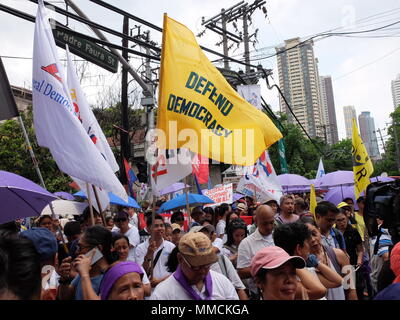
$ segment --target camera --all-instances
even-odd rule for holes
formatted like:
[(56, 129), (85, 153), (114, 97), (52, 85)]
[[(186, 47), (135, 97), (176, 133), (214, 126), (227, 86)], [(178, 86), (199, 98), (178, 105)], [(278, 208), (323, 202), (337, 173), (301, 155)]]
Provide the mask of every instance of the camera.
[(370, 237), (376, 236), (378, 233), (378, 225), (377, 218), (383, 221), (382, 227), (388, 229), (391, 236), (393, 244), (396, 244), (400, 239), (400, 180), (396, 180), (389, 182), (378, 182), (372, 183), (367, 187), (366, 194), (364, 216), (364, 220)]

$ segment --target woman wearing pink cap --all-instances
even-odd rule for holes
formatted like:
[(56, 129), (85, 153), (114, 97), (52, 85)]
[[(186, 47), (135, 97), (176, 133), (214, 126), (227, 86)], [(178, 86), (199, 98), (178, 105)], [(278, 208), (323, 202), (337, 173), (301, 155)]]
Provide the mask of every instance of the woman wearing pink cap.
[(297, 285), (296, 269), (303, 269), (306, 265), (304, 259), (298, 256), (290, 256), (286, 251), (279, 247), (275, 246), (269, 246), (257, 252), (253, 258), (251, 264), (251, 273), (259, 289), (260, 289), (263, 300), (295, 300)]

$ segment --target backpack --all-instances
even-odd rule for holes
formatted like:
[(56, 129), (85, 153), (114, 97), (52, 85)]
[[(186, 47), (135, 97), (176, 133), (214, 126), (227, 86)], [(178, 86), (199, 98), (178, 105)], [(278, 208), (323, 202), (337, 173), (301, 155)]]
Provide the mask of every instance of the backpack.
[(341, 250), (346, 251), (346, 247), (343, 235), (341, 233), (338, 229), (334, 228), (332, 228), (332, 230), (334, 234), (334, 239), (338, 244)]

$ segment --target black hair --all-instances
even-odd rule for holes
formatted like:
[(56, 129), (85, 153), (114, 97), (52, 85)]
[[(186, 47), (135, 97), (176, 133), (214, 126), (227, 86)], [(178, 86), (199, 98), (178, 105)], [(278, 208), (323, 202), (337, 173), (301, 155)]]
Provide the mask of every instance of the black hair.
[(226, 232), (227, 236), (227, 240), (225, 244), (225, 245), (230, 246), (234, 243), (233, 234), (233, 232), (239, 229), (241, 229), (245, 230), (245, 236), (249, 235), (248, 234), (247, 226), (243, 220), (239, 218), (240, 219), (236, 219), (227, 225)]
[(0, 224), (0, 238), (5, 237), (14, 236), (18, 236), (20, 229), (15, 221), (11, 221), (6, 223)]
[(257, 282), (258, 279), (258, 282), (263, 283), (265, 282), (266, 276), (269, 270), (262, 268), (261, 267), (257, 273), (254, 278), (255, 278), (256, 282)]
[(212, 217), (211, 221), (207, 221), (211, 224), (215, 226), (217, 222), (216, 221), (216, 213), (212, 207), (206, 207), (202, 210), (207, 214), (211, 214), (212, 216)]
[[(176, 223), (178, 219), (179, 220), (184, 220), (184, 214), (180, 211), (175, 211), (171, 216), (171, 223)], [(179, 219), (180, 218), (182, 219)]]
[(296, 246), (299, 245), (302, 247), (304, 246), (304, 242), (311, 237), (311, 233), (306, 225), (302, 223), (298, 222), (283, 224), (274, 229), (273, 236), (274, 244), (279, 247), (283, 249), (290, 255), (294, 255)]
[(70, 221), (66, 223), (64, 227), (64, 232), (65, 236), (70, 237), (74, 236), (75, 235), (79, 235), (81, 232), (81, 227), (79, 222), (75, 221)]
[(223, 217), (228, 210), (229, 212), (229, 204), (224, 203), (222, 204), (218, 207), (216, 211), (218, 216), (221, 217)]
[(113, 220), (113, 217), (112, 216), (108, 216), (105, 218), (105, 222), (107, 223), (111, 220)]
[(178, 257), (177, 259), (177, 254), (179, 251), (179, 249), (177, 245), (171, 252), (168, 257), (168, 259), (165, 265), (166, 265), (168, 272), (172, 273), (175, 272), (179, 264)]
[(40, 225), (43, 221), (44, 220), (47, 218), (51, 219), (52, 220), (53, 220), (51, 216), (49, 215), (44, 215), (40, 216), (38, 220), (37, 225), (40, 226)]
[[(150, 215), (146, 217), (146, 222), (147, 228), (150, 228), (153, 222), (152, 215)], [(156, 214), (154, 218), (155, 220), (159, 219), (157, 220), (162, 220), (164, 223), (164, 220), (162, 216), (158, 214)]]
[(157, 202), (156, 200), (155, 206), (157, 207), (161, 207), (164, 202), (167, 202), (164, 200), (158, 200)]
[(111, 231), (104, 227), (99, 225), (94, 225), (96, 226), (91, 226), (86, 229), (83, 236), (84, 240), (91, 246), (95, 246), (102, 245), (102, 253), (104, 257), (109, 264), (113, 263), (114, 261), (111, 254), (111, 249), (112, 235)]
[(364, 196), (360, 196), (357, 200), (356, 202), (359, 203), (364, 201), (365, 203), (365, 197)]
[(194, 214), (198, 213), (202, 214), (203, 212), (203, 210), (201, 206), (198, 206), (194, 208), (191, 212), (191, 216), (196, 215)]
[(124, 235), (119, 233), (116, 233), (112, 235), (112, 237), (111, 244), (113, 248), (115, 246), (115, 242), (121, 239), (125, 239), (127, 242), (129, 247), (130, 243), (129, 238)]
[[(90, 210), (89, 206), (87, 207), (86, 207), (80, 216), (80, 222), (83, 223), (91, 218)], [(93, 212), (93, 216), (95, 217), (100, 215), (97, 210), (93, 207), (92, 206)]]
[(328, 201), (323, 201), (319, 202), (315, 209), (315, 213), (321, 216), (325, 216), (328, 215), (329, 210), (330, 211), (336, 214), (339, 213), (339, 209), (332, 203)]
[(301, 217), (298, 221), (304, 224), (310, 224), (317, 228), (318, 228), (318, 224), (317, 226), (316, 222), (313, 217), (307, 216), (305, 215)]
[(354, 205), (354, 200), (352, 198), (348, 197), (346, 198), (344, 198), (343, 201), (344, 202), (348, 201), (346, 200), (351, 200)]
[(165, 223), (165, 228), (172, 228), (171, 224), (167, 223)]
[(40, 297), (41, 287), (41, 266), (40, 257), (32, 241), (24, 237), (2, 237), (0, 240), (0, 294), (4, 294), (7, 290), (11, 292), (21, 300), (25, 300), (36, 299)]

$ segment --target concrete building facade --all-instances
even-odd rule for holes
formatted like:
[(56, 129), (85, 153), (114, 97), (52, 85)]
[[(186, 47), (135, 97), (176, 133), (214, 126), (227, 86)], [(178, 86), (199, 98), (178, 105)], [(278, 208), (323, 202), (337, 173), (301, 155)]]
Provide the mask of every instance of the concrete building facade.
[(353, 118), (356, 119), (356, 124), (357, 122), (356, 112), (354, 106), (346, 106), (344, 107), (343, 108), (344, 117), (346, 132), (346, 138), (348, 139), (352, 139), (352, 120)]
[(371, 159), (376, 160), (380, 158), (379, 148), (375, 130), (375, 126), (373, 117), (371, 117), (370, 112), (362, 112), (358, 118), (360, 135)]
[(339, 141), (338, 136), (338, 131), (336, 117), (334, 98), (333, 91), (332, 81), (330, 76), (320, 76), (320, 90), (322, 110), (322, 118), (323, 122), (322, 126), (324, 135), (324, 138), (329, 145), (335, 144)]
[(391, 85), (392, 93), (394, 108), (395, 109), (400, 106), (400, 74), (398, 74), (395, 80), (392, 80)]
[[(313, 42), (300, 43), (300, 38), (285, 40), (285, 46), (276, 48), (278, 63), (279, 80), (282, 91), (292, 108), (294, 113), (310, 136), (314, 137), (318, 136), (323, 138), (324, 134), (321, 125), (323, 124), (319, 81), (318, 62), (314, 55), (313, 46)], [(287, 114), (289, 122), (297, 123), (282, 98), (280, 98), (280, 108), (281, 112)]]

